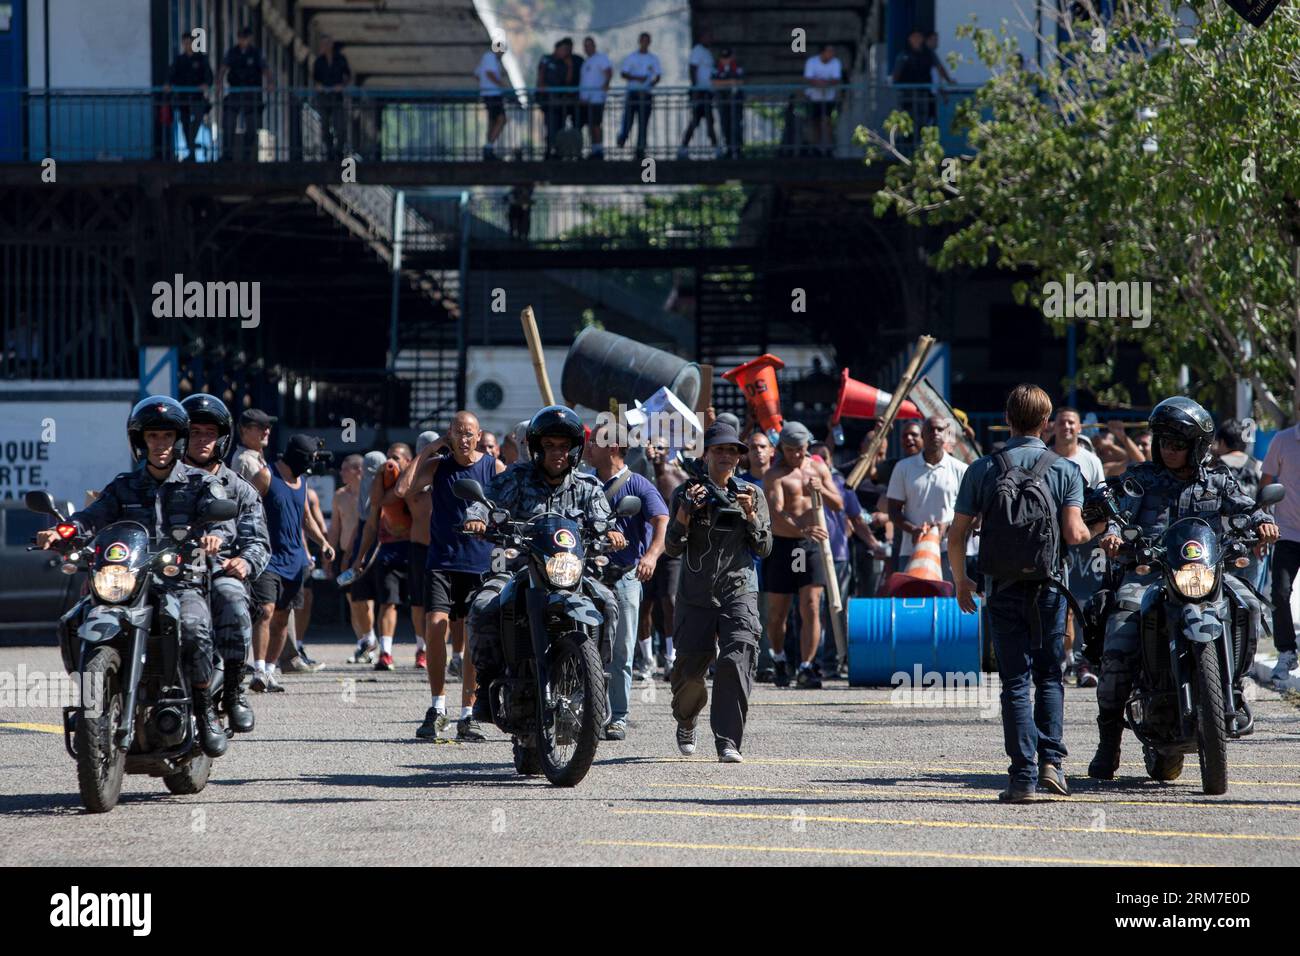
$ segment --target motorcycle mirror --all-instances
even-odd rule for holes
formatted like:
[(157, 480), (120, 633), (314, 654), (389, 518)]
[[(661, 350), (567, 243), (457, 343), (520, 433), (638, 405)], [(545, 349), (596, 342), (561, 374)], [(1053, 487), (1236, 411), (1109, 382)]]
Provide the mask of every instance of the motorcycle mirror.
[(1121, 488), (1125, 496), (1133, 498), (1139, 498), (1143, 496), (1144, 492), (1143, 486), (1134, 478), (1124, 478), (1121, 484)]
[(1234, 530), (1238, 531), (1245, 530), (1248, 526), (1251, 519), (1250, 515), (1244, 514), (1229, 515), (1228, 522), (1230, 527)]
[(171, 530), (171, 535), (175, 541), (183, 541), (189, 536), (189, 527), (183, 525), (174, 527)]
[(491, 519), (492, 523), (497, 525), (504, 524), (509, 520), (509, 512), (503, 509), (495, 509), (491, 511)]
[(621, 499), (616, 509), (616, 514), (621, 517), (629, 517), (634, 516), (640, 513), (642, 508), (642, 502), (639, 496), (629, 495)]
[(482, 486), (477, 480), (469, 478), (461, 478), (454, 482), (452, 490), (454, 495), (460, 499), (488, 505)]
[(1285, 495), (1285, 487), (1279, 483), (1272, 483), (1260, 489), (1256, 503), (1257, 507), (1269, 506), (1277, 503), (1284, 499)]
[(52, 497), (48, 491), (38, 491), (34, 490), (26, 493), (25, 498), (25, 505), (28, 510), (38, 513), (53, 516), (62, 522), (63, 518), (59, 514)]
[(1123, 539), (1130, 542), (1135, 541), (1141, 536), (1141, 529), (1134, 527), (1129, 527), (1122, 530), (1121, 535)]

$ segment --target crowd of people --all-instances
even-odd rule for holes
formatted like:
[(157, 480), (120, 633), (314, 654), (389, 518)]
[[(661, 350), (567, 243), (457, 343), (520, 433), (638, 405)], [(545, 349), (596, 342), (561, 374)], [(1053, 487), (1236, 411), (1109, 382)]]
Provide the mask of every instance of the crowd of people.
[[(972, 532), (990, 506), (997, 469), (1029, 469), (1048, 451), (1043, 475), (1060, 510), (1063, 584), (1086, 602), (1119, 541), (1117, 528), (1085, 527), (1076, 514), (1085, 490), (1116, 474), (1141, 473), (1146, 496), (1134, 506), (1183, 510), (1189, 481), (1205, 491), (1187, 508), (1250, 512), (1264, 547), (1280, 538), (1270, 563), (1262, 546), (1241, 577), (1262, 590), (1271, 564), (1279, 675), (1297, 666), (1289, 593), (1300, 558), (1300, 506), (1279, 507), (1277, 519), (1253, 506), (1258, 487), (1300, 478), (1300, 441), (1295, 428), (1278, 433), (1263, 464), (1247, 454), (1243, 422), (1227, 419), (1214, 428), (1208, 413), (1184, 397), (1160, 403), (1147, 428), (1131, 438), (1118, 420), (1088, 438), (1078, 409), (1057, 406), (1036, 386), (1019, 386), (1007, 403), (1011, 438), (971, 465), (951, 453), (968, 424), (942, 415), (901, 425), (898, 458), (882, 452), (850, 489), (831, 446), (795, 420), (773, 432), (708, 408), (701, 445), (692, 458), (659, 437), (636, 449), (595, 441), (573, 411), (552, 405), (497, 438), (469, 411), (456, 412), (443, 435), (427, 430), (415, 442), (343, 457), (327, 521), (306, 477), (327, 472), (328, 453), (314, 436), (293, 434), (275, 462), (265, 457), (276, 418), (249, 408), (235, 421), (220, 400), (204, 393), (137, 406), (130, 432), (137, 461), (166, 425), (158, 446), (180, 449), (186, 480), (219, 480), (241, 508), (211, 549), (219, 564), (210, 597), (210, 655), (227, 673), (221, 704), (233, 732), (247, 732), (255, 722), (241, 679), (256, 693), (284, 692), (283, 672), (321, 670), (304, 645), (314, 590), (344, 591), (356, 644), (347, 664), (396, 671), (398, 621), (407, 614), (416, 640), (411, 665), (427, 673), (431, 700), (414, 734), (428, 740), (455, 722), (457, 740), (479, 742), (492, 715), (485, 690), (502, 670), (496, 627), (501, 592), (513, 571), (493, 564), (493, 548), (482, 539), (488, 512), (454, 494), (458, 479), (475, 478), (498, 508), (525, 515), (566, 502), (587, 514), (614, 514), (622, 498), (635, 494), (642, 507), (614, 524), (607, 574), (589, 586), (609, 625), (607, 740), (627, 739), (633, 715), (633, 684), (658, 679), (669, 682), (680, 750), (694, 753), (699, 716), (712, 695), (711, 724), (720, 760), (740, 762), (745, 719), (754, 680), (811, 691), (847, 673), (847, 651), (825, 597), (832, 574), (843, 597), (880, 595), (890, 575), (905, 568), (920, 538), (938, 532), (943, 574), (966, 611), (982, 576), (1002, 681), (1013, 801), (1039, 783), (1063, 793), (1059, 716), (1027, 716), (1030, 683), (1058, 710), (1062, 674), (1098, 691), (1102, 744), (1089, 772), (1104, 778), (1118, 759), (1118, 710), (1131, 682), (1136, 623), (1128, 612), (1114, 614), (1102, 675), (1094, 674), (1076, 646), (1076, 622), (1057, 589), (1048, 588), (1027, 601), (1016, 587), (1000, 591)], [(92, 529), (156, 486), (137, 469), (73, 519)], [(1037, 601), (1048, 646), (1023, 647), (1025, 616)], [(195, 666), (196, 707), (217, 706), (200, 698), (210, 670)], [(461, 682), (459, 708), (447, 704), (447, 684)], [(205, 749), (220, 750), (209, 724), (203, 723)], [(1027, 720), (1043, 746), (1027, 750)], [(169, 473), (150, 459), (153, 483)]]

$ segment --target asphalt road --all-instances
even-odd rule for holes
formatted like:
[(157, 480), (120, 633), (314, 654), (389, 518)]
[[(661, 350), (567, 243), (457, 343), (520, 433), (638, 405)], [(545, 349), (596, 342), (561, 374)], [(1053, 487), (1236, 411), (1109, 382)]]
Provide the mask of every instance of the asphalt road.
[[(1100, 784), (1082, 775), (1096, 742), (1094, 691), (1068, 688), (1065, 714), (1072, 795), (1014, 807), (997, 804), (1006, 766), (996, 700), (916, 708), (897, 706), (888, 690), (851, 689), (840, 680), (817, 692), (757, 686), (741, 765), (717, 764), (707, 731), (695, 758), (677, 754), (666, 684), (635, 685), (631, 730), (624, 742), (602, 742), (587, 780), (573, 790), (513, 774), (509, 740), (491, 727), (487, 743), (423, 742), (412, 735), (429, 701), (423, 674), (412, 667), (413, 645), (400, 644), (395, 674), (342, 665), (348, 646), (313, 642), (313, 652), (332, 666), (318, 675), (288, 676), (286, 694), (254, 697), (258, 730), (235, 740), (201, 795), (175, 798), (152, 777), (127, 777), (119, 807), (104, 816), (81, 811), (72, 762), (63, 750), (56, 709), (0, 708), (0, 865), (60, 865), (213, 863), (373, 865), (566, 864), (1103, 864), (1281, 865), (1300, 857), (1300, 707), (1263, 690), (1255, 707), (1258, 731), (1230, 747), (1231, 787), (1222, 798), (1201, 795), (1194, 757), (1180, 780), (1166, 785), (1147, 780), (1131, 735), (1126, 734), (1122, 779)], [(0, 648), (0, 674), (61, 669), (55, 648)]]

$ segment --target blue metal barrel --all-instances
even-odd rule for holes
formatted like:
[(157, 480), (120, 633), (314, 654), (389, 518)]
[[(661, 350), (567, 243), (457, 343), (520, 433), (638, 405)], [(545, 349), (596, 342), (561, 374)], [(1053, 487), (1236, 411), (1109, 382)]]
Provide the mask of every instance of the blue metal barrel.
[(847, 616), (850, 686), (892, 686), (892, 676), (901, 671), (911, 675), (918, 664), (922, 672), (953, 673), (980, 673), (983, 613), (963, 614), (955, 598), (922, 598), (858, 598), (849, 600)]

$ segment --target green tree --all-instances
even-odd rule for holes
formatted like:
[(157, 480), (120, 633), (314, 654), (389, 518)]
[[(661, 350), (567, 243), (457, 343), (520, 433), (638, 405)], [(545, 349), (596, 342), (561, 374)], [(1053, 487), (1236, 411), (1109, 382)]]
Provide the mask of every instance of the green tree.
[[(1155, 394), (1174, 393), (1180, 366), (1190, 368), (1192, 393), (1211, 401), (1240, 376), (1253, 383), (1259, 409), (1279, 422), (1290, 418), (1296, 377), (1297, 281), (1300, 265), (1300, 166), (1289, 147), (1300, 138), (1300, 14), (1294, 6), (1281, 6), (1263, 29), (1250, 28), (1219, 0), (1194, 0), (1172, 13), (1161, 0), (1117, 0), (1115, 14), (1104, 23), (1085, 0), (1088, 18), (1060, 20), (1069, 40), (1048, 54), (1041, 71), (1021, 68), (1016, 40), (1003, 25), (997, 31), (972, 23), (961, 28), (993, 75), (958, 111), (957, 125), (967, 138), (969, 154), (945, 158), (936, 127), (921, 129), (918, 146), (907, 154), (890, 143), (913, 135), (911, 116), (896, 112), (885, 123), (885, 133), (859, 128), (870, 161), (892, 158), (875, 210), (945, 224), (948, 231), (933, 263), (938, 269), (992, 264), (1034, 278), (1016, 285), (1017, 300), (1043, 306), (1048, 283), (1075, 280), (1151, 283), (1151, 323), (1144, 329), (1123, 318), (1078, 318), (1081, 366), (1076, 382), (1104, 402), (1125, 403), (1129, 392), (1115, 377), (1116, 342), (1140, 341), (1146, 357), (1141, 374)], [(1041, 42), (1051, 51), (1055, 24), (1048, 21)], [(1072, 319), (1048, 318), (1060, 335)]]

